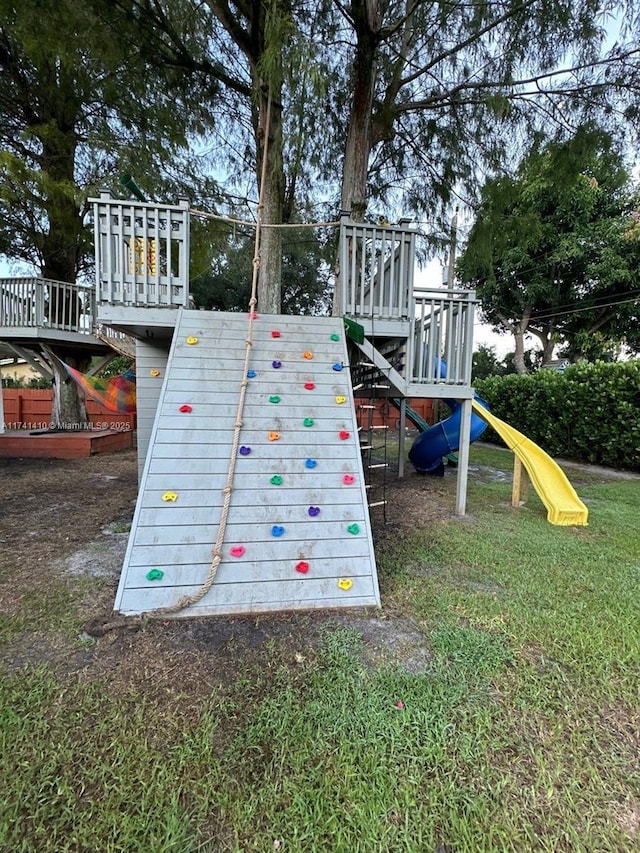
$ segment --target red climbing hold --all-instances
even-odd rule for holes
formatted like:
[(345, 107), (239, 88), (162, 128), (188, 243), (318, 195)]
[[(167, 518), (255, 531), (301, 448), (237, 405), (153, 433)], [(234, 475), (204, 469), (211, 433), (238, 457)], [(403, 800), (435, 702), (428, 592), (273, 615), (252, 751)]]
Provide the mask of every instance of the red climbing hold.
[(309, 563), (305, 561), (301, 561), (296, 564), (295, 569), (298, 573), (306, 574), (309, 570)]
[(191, 413), (192, 411), (192, 406), (191, 406), (187, 404), (184, 404), (179, 407), (179, 411), (182, 413)]
[(314, 390), (315, 388), (315, 383), (311, 382), (305, 382), (304, 384), (304, 388), (307, 390)]
[(347, 431), (341, 431), (340, 430), (339, 435), (340, 440), (346, 440), (350, 438), (350, 433)]
[(271, 333), (272, 338), (280, 338), (281, 334), (280, 331), (276, 330), (272, 330)]

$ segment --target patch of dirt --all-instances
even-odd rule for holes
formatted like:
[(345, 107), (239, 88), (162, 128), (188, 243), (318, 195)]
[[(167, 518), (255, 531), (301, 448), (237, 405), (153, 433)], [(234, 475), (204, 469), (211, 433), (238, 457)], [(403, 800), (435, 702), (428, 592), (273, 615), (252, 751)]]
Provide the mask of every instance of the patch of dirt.
[[(350, 611), (142, 622), (114, 616), (112, 609), (137, 493), (137, 463), (135, 450), (75, 460), (0, 459), (0, 613), (19, 625), (0, 649), (0, 662), (11, 668), (46, 663), (62, 678), (103, 679), (114, 692), (142, 689), (164, 701), (180, 695), (203, 696), (252, 671), (263, 676), (283, 663), (312, 661), (324, 630), (335, 625), (347, 626), (363, 637), (364, 666), (397, 665), (414, 674), (428, 670), (430, 653), (418, 626), (388, 606), (382, 611)], [(375, 542), (391, 541), (416, 528), (442, 524), (455, 517), (456, 470), (448, 467), (443, 478), (419, 476), (409, 466), (404, 479), (398, 480), (394, 463), (385, 474), (376, 468), (369, 499), (388, 502), (371, 510)], [(471, 468), (470, 479), (493, 480), (505, 476), (493, 468)]]
[[(398, 665), (413, 673), (424, 672), (429, 664), (429, 653), (419, 628), (403, 616), (366, 610), (143, 622), (114, 616), (112, 609), (137, 493), (137, 463), (135, 450), (76, 460), (0, 459), (0, 474), (4, 487), (0, 496), (0, 612), (26, 621), (24, 626), (0, 650), (0, 661), (10, 668), (47, 663), (60, 678), (101, 679), (115, 692), (144, 689), (145, 695), (164, 700), (177, 695), (204, 696), (247, 673), (255, 661), (256, 671), (313, 659), (324, 630), (338, 625), (352, 628), (363, 636), (364, 666)], [(409, 471), (402, 481), (392, 466), (385, 476), (377, 471), (372, 490), (388, 504), (373, 510), (373, 524), (376, 537), (396, 537), (406, 530), (453, 517), (456, 472), (450, 469), (445, 478), (426, 478)], [(58, 589), (61, 612), (52, 614), (45, 609), (54, 589)], [(43, 621), (55, 627), (38, 628), (34, 602), (44, 602)]]

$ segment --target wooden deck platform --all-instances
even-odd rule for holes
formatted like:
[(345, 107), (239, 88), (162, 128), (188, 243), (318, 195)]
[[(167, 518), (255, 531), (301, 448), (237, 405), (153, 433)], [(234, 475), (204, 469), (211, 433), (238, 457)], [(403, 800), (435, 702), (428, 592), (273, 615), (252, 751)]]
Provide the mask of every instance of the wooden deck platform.
[(19, 430), (8, 430), (0, 435), (0, 457), (11, 458), (51, 458), (58, 459), (87, 457), (99, 453), (118, 451), (131, 448), (133, 444), (133, 431), (100, 430), (61, 432), (47, 432)]
[[(196, 604), (178, 613), (177, 617), (379, 605), (379, 593), (343, 323), (337, 318), (266, 316), (256, 319), (247, 392), (230, 512), (223, 547), (223, 558), (212, 589)], [(248, 323), (245, 315), (184, 310), (179, 317), (161, 391), (115, 607), (122, 614), (138, 614), (175, 603), (182, 595), (195, 593), (207, 575), (219, 525), (241, 382)]]

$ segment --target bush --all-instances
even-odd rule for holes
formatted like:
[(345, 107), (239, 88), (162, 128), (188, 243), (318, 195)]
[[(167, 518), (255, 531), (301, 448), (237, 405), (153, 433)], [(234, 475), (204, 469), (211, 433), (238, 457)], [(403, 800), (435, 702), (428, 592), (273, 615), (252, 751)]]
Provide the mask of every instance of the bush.
[[(476, 391), (490, 406), (492, 413), (525, 434), (552, 456), (565, 457), (580, 461), (640, 471), (640, 360), (615, 363), (578, 363), (569, 367), (563, 374), (550, 370), (541, 370), (534, 374), (495, 376), (476, 382)], [(493, 431), (484, 434), (490, 440), (501, 442)]]

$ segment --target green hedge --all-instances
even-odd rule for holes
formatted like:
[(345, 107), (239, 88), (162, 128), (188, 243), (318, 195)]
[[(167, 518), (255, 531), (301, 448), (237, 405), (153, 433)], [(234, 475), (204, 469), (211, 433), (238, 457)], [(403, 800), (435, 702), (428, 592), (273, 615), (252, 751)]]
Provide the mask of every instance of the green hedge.
[[(579, 363), (571, 366), (562, 374), (552, 370), (542, 370), (530, 375), (511, 375), (490, 377), (476, 382), (475, 390), (489, 405), (494, 414), (525, 434), (553, 457), (563, 457), (618, 468), (640, 470), (640, 360), (619, 363)], [(493, 430), (485, 433), (486, 440), (500, 442)]]

